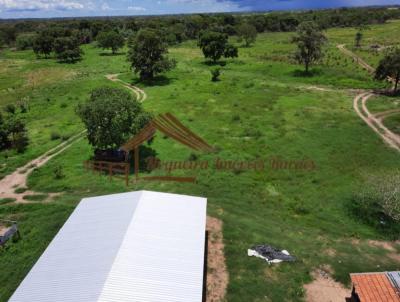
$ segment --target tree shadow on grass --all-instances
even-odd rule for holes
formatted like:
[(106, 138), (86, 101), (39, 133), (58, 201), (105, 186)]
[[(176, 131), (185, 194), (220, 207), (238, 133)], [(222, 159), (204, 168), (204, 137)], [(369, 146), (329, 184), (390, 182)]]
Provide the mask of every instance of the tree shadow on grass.
[(139, 83), (144, 85), (145, 86), (149, 87), (156, 86), (166, 86), (172, 83), (175, 79), (167, 77), (163, 75), (160, 75), (156, 76), (152, 79), (145, 80), (141, 80), (138, 78), (136, 78), (132, 80), (132, 84), (134, 85)]
[(204, 61), (200, 64), (208, 66), (220, 66), (222, 67), (227, 65), (227, 61), (226, 60), (222, 60), (218, 61), (215, 62), (211, 60), (206, 60), (208, 61)]
[(309, 70), (307, 73), (305, 70), (301, 70), (297, 69), (292, 72), (291, 73), (292, 76), (297, 77), (301, 77), (305, 78), (310, 77), (317, 76), (322, 74), (322, 71), (319, 69), (315, 69)]
[(376, 94), (378, 94), (389, 97), (398, 98), (400, 95), (400, 89), (398, 89), (395, 93), (392, 88), (389, 88), (385, 89), (375, 89), (374, 92)]
[(119, 52), (113, 53), (107, 52), (104, 52), (100, 53), (100, 56), (119, 56), (124, 55), (127, 53), (125, 52)]

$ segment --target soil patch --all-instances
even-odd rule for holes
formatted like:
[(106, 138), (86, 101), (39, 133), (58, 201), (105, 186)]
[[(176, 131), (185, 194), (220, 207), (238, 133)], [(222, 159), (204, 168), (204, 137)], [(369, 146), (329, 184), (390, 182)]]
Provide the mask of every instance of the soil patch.
[(328, 270), (332, 269), (326, 267), (315, 270), (312, 274), (314, 281), (304, 286), (306, 293), (306, 302), (345, 302), (346, 298), (350, 297), (351, 293), (350, 289), (345, 288), (341, 283), (337, 282), (332, 279)]
[(226, 293), (229, 277), (227, 270), (224, 253), (224, 249), (222, 227), (222, 221), (216, 218), (211, 217), (207, 217), (208, 244), (207, 271), (207, 287), (206, 302), (219, 302), (224, 300)]

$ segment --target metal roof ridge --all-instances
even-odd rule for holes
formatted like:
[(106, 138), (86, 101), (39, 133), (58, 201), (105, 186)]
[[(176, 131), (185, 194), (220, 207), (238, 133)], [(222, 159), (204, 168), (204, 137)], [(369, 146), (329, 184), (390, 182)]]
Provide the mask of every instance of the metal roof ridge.
[(121, 240), (119, 244), (118, 250), (114, 255), (113, 261), (109, 267), (108, 272), (100, 291), (97, 296), (96, 301), (98, 301), (101, 297), (105, 287), (108, 281), (113, 268), (116, 260), (121, 251), (121, 247), (123, 244), (126, 238), (126, 234), (127, 234), (130, 227), (130, 226), (134, 220), (135, 214), (137, 213), (137, 209), (139, 206), (144, 192), (145, 191), (141, 190), (140, 191), (124, 192), (125, 193), (111, 194), (112, 195), (117, 195), (134, 193), (138, 193), (140, 194), (138, 197), (138, 202), (134, 211), (133, 211), (131, 219), (129, 223), (127, 224), (124, 235), (123, 235)]

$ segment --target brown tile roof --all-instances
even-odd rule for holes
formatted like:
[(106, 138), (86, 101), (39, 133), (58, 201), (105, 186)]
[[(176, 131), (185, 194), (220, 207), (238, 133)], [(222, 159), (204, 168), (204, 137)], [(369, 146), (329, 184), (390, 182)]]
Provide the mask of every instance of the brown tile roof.
[(355, 291), (358, 295), (361, 302), (399, 302), (400, 300), (399, 294), (392, 284), (385, 272), (381, 273), (372, 273), (350, 274), (351, 278)]

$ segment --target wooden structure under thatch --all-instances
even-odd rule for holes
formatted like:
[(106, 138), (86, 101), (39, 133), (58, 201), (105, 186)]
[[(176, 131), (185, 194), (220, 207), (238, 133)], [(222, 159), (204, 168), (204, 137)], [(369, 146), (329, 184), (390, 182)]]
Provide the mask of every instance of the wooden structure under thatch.
[(194, 150), (206, 152), (213, 152), (214, 148), (201, 138), (181, 123), (176, 117), (169, 113), (161, 114), (157, 116), (149, 123), (136, 135), (124, 144), (120, 149), (128, 153), (134, 150), (134, 163), (136, 180), (138, 179), (139, 169), (139, 149), (140, 145), (154, 137), (157, 129), (165, 135)]

